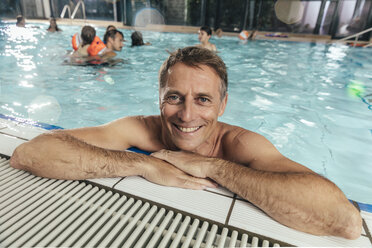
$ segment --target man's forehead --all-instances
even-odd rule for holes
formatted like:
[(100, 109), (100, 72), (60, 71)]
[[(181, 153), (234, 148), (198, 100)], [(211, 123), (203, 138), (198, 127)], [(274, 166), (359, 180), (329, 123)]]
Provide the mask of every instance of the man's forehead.
[(199, 84), (210, 85), (216, 84), (220, 85), (220, 79), (218, 75), (213, 68), (206, 65), (190, 66), (186, 65), (182, 63), (178, 63), (168, 69), (168, 79), (166, 82), (166, 87), (168, 87), (178, 83), (179, 82), (183, 82), (183, 84), (188, 85), (192, 81), (196, 80)]

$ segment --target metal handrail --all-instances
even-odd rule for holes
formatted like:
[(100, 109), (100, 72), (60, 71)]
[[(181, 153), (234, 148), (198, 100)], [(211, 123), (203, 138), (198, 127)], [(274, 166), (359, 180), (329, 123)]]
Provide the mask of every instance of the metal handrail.
[(354, 34), (339, 40), (339, 41), (343, 41), (347, 40), (351, 38), (358, 37), (363, 34), (368, 32), (372, 31), (372, 27), (368, 29), (367, 29), (356, 34)]
[(86, 19), (85, 9), (85, 5), (83, 1), (84, 0), (80, 0), (77, 4), (75, 8), (71, 17), (71, 19), (74, 19), (75, 16), (78, 9), (79, 9), (80, 5), (82, 6), (83, 16), (84, 19)]
[[(372, 27), (368, 29), (367, 29), (356, 34), (354, 34), (339, 40), (339, 42), (345, 41), (347, 40), (355, 37), (355, 39), (353, 43), (353, 47), (355, 46), (358, 40), (359, 36), (368, 32), (372, 31)], [(364, 47), (368, 47), (372, 45), (370, 44), (365, 45), (367, 46), (362, 46)]]
[(69, 5), (65, 5), (61, 13), (61, 16), (59, 17), (64, 18), (66, 11), (67, 9), (68, 11), (69, 18), (71, 18), (71, 10)]

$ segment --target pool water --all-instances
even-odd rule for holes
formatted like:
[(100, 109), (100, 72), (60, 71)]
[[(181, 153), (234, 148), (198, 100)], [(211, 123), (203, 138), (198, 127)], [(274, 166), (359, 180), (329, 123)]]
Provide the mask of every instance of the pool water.
[[(229, 98), (227, 108), (221, 121), (241, 126), (264, 135), (286, 156), (306, 166), (330, 179), (342, 189), (349, 199), (372, 205), (372, 105), (372, 49), (354, 48), (342, 45), (270, 41), (258, 40), (244, 44), (234, 37), (223, 37), (222, 39), (212, 38), (228, 68), (229, 78)], [(46, 33), (47, 24), (36, 24), (24, 29), (15, 27), (14, 23), (0, 23), (0, 113), (17, 117), (27, 118), (67, 128), (99, 125), (126, 115), (140, 115), (159, 114), (158, 97), (157, 74), (159, 67), (169, 54), (165, 51), (199, 43), (195, 34), (164, 33), (143, 31), (145, 42), (149, 41), (154, 45), (131, 48), (129, 41), (117, 57), (125, 59), (123, 63), (111, 67), (93, 66), (72, 66), (64, 64), (66, 51), (71, 49), (71, 38), (74, 33), (81, 31), (79, 26), (61, 26), (63, 33)], [(122, 30), (126, 40), (130, 40), (131, 30)], [(103, 37), (104, 28), (96, 28), (98, 36)]]

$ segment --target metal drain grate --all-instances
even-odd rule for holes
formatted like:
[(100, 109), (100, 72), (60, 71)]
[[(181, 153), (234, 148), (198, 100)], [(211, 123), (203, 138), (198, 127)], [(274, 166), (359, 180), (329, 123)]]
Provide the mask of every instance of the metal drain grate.
[(84, 182), (48, 179), (34, 176), (26, 172), (10, 168), (8, 159), (0, 157), (0, 246), (10, 247), (17, 247), (21, 246), (30, 247), (34, 246), (41, 247), (49, 246), (54, 247), (60, 246), (67, 247), (167, 247), (233, 247), (280, 246), (257, 237), (226, 228), (222, 228), (208, 222), (163, 208), (159, 208), (155, 205), (91, 185)]

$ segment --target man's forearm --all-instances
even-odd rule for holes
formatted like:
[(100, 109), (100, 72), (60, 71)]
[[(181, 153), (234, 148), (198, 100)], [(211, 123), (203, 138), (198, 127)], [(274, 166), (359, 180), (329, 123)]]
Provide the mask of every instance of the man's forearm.
[(13, 154), (10, 163), (14, 168), (23, 169), (29, 171), (38, 176), (61, 179), (70, 179), (75, 180), (91, 178), (127, 176), (140, 174), (140, 165), (147, 159), (145, 155), (128, 152), (109, 150), (90, 145), (64, 132), (40, 135), (34, 139), (19, 146)]
[(330, 181), (318, 175), (311, 173), (296, 173), (270, 172), (260, 171), (230, 162), (224, 160), (216, 159), (211, 167), (210, 172), (208, 176), (223, 186), (236, 193), (259, 207), (272, 217), (281, 223), (296, 229), (318, 235), (334, 235), (354, 239), (360, 236), (361, 228), (361, 218), (359, 213), (354, 206), (350, 204), (342, 192)]

